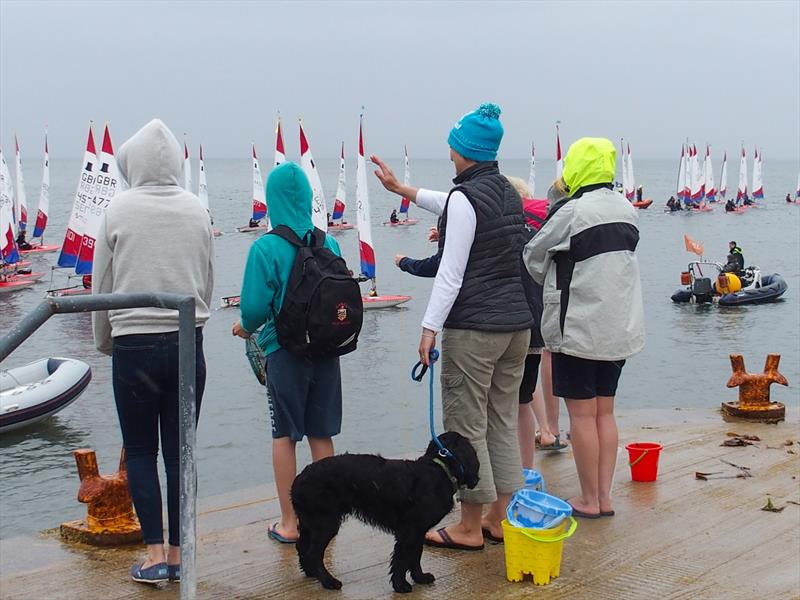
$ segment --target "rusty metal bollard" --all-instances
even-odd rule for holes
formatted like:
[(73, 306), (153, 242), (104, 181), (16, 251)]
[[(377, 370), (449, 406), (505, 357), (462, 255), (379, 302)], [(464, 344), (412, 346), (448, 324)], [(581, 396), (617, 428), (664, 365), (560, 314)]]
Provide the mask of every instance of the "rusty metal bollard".
[(723, 414), (739, 418), (769, 422), (777, 422), (785, 419), (785, 407), (782, 403), (770, 401), (770, 384), (777, 383), (788, 387), (788, 381), (778, 370), (781, 355), (775, 354), (768, 354), (763, 373), (746, 373), (743, 356), (738, 354), (731, 354), (730, 359), (733, 372), (727, 384), (727, 388), (739, 387), (739, 400), (735, 402), (723, 402), (721, 406)]
[(141, 529), (134, 511), (128, 487), (127, 473), (125, 463), (125, 452), (123, 447), (118, 471), (112, 475), (100, 476), (95, 452), (90, 449), (80, 449), (73, 452), (75, 457), (81, 482), (78, 494), (78, 501), (87, 504), (87, 519), (66, 522), (61, 525), (60, 530), (61, 537), (68, 541), (104, 546), (138, 543), (142, 541)]

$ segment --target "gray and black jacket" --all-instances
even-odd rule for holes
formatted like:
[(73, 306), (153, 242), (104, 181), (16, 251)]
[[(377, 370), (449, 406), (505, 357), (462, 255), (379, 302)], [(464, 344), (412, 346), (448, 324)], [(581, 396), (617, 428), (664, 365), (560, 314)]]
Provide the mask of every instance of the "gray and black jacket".
[(638, 262), (634, 252), (639, 241), (638, 218), (635, 208), (620, 194), (605, 186), (591, 186), (582, 190), (552, 213), (535, 237), (526, 245), (523, 256), (526, 267), (533, 278), (544, 285), (541, 331), (547, 348), (552, 351), (587, 359), (610, 361), (626, 359), (642, 350), (644, 346), (644, 318)]

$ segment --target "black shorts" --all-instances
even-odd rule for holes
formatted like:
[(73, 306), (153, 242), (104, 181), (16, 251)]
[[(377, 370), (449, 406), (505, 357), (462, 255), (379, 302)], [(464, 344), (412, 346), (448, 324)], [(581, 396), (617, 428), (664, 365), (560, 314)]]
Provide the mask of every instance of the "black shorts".
[(519, 391), (519, 404), (525, 404), (531, 402), (533, 394), (537, 384), (539, 368), (541, 358), (541, 354), (528, 354), (525, 360), (523, 377)]
[(615, 396), (619, 379), (625, 360), (615, 361), (603, 361), (579, 358), (559, 353), (552, 353), (552, 370), (553, 392), (555, 396), (571, 399), (589, 399), (599, 396), (609, 397)]

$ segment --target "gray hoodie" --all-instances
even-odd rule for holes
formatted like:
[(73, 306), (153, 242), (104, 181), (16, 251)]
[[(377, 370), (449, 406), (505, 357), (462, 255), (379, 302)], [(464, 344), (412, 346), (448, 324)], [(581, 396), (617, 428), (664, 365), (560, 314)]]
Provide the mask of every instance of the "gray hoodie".
[[(96, 242), (93, 266), (93, 293), (166, 292), (195, 295), (197, 325), (202, 326), (208, 319), (213, 286), (213, 234), (209, 216), (197, 197), (178, 185), (182, 167), (182, 154), (176, 138), (161, 120), (153, 119), (120, 147), (117, 155), (120, 172), (131, 188), (116, 196), (106, 211)], [(93, 328), (96, 347), (103, 353), (112, 354), (112, 338), (127, 335), (178, 331), (178, 311), (154, 308), (135, 308), (93, 312)]]

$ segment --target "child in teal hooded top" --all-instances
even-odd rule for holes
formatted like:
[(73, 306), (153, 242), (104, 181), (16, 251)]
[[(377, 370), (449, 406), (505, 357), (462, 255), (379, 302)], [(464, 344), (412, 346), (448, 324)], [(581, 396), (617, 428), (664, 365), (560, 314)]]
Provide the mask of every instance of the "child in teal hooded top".
[[(264, 325), (257, 342), (267, 356), (280, 348), (275, 325), (275, 318), (282, 306), (287, 284), (297, 251), (291, 244), (278, 236), (266, 234), (262, 236), (251, 246), (246, 264), (240, 297), (241, 327), (250, 334)], [(289, 226), (302, 240), (313, 229), (312, 218), (312, 190), (305, 174), (297, 163), (287, 162), (273, 169), (267, 180), (266, 193), (269, 209), (269, 217), (272, 228), (281, 225)], [(342, 255), (335, 239), (326, 234), (324, 245), (338, 256)]]

